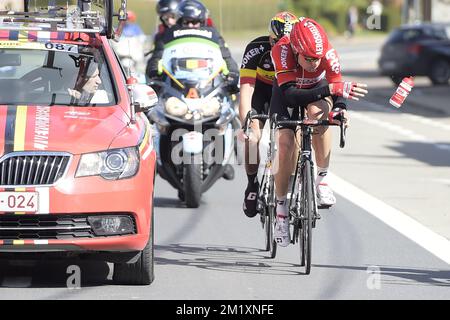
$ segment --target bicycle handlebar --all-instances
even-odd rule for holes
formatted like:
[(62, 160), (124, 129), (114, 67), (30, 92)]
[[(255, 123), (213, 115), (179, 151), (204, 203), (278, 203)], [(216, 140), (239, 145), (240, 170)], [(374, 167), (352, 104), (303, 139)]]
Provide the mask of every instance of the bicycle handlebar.
[[(342, 112), (335, 112), (333, 111), (329, 113), (328, 120), (313, 120), (309, 119), (299, 120), (276, 120), (276, 127), (289, 127), (294, 128), (298, 126), (303, 127), (308, 126), (306, 127), (327, 126), (339, 126), (340, 130), (340, 148), (344, 148), (346, 141), (346, 128), (344, 124)], [(339, 121), (339, 123), (333, 122), (335, 121)]]
[(249, 136), (248, 135), (248, 132), (250, 124), (253, 120), (266, 120), (270, 118), (270, 116), (265, 114), (258, 114), (253, 110), (251, 110), (247, 113), (244, 124), (242, 127), (242, 128), (244, 131), (245, 135)]
[[(340, 148), (344, 148), (346, 143), (346, 128), (344, 124), (343, 113), (341, 112), (331, 111), (329, 114), (328, 120), (312, 120), (308, 119), (300, 120), (277, 120), (277, 115), (275, 114), (271, 117), (271, 122), (273, 122), (275, 128), (282, 127), (280, 126), (294, 128), (298, 126), (302, 127), (306, 126), (310, 127), (323, 126), (339, 126), (340, 130)], [(270, 118), (270, 116), (265, 114), (257, 114), (253, 109), (247, 113), (244, 124), (242, 128), (247, 136), (250, 124), (254, 119), (261, 120), (266, 120)], [(339, 123), (334, 122), (339, 120)]]

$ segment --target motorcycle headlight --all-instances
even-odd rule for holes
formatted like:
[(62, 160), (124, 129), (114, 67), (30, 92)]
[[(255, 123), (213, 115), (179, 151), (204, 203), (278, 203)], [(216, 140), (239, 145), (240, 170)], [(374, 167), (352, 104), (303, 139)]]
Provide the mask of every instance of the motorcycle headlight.
[(179, 99), (175, 97), (171, 97), (166, 100), (165, 107), (167, 113), (173, 116), (181, 117), (185, 115), (188, 111), (188, 106), (184, 102)]
[(204, 117), (212, 116), (218, 113), (220, 109), (220, 103), (216, 97), (213, 98), (208, 101), (208, 102), (203, 105), (202, 106), (202, 113)]
[(79, 177), (99, 175), (105, 179), (114, 180), (128, 178), (135, 175), (139, 167), (139, 153), (137, 147), (129, 147), (131, 148), (115, 149), (94, 153), (84, 154), (81, 157), (75, 177)]

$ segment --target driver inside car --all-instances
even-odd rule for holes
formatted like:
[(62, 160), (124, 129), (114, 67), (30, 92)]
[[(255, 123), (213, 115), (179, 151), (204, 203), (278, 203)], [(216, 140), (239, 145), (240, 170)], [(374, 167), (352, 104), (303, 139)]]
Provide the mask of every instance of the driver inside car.
[(108, 96), (105, 90), (99, 90), (99, 86), (103, 83), (100, 76), (100, 69), (98, 63), (92, 58), (88, 58), (86, 59), (82, 59), (80, 63), (79, 72), (75, 81), (75, 87), (66, 89), (71, 97), (71, 104), (78, 105), (84, 105), (100, 103), (108, 103), (109, 101)]

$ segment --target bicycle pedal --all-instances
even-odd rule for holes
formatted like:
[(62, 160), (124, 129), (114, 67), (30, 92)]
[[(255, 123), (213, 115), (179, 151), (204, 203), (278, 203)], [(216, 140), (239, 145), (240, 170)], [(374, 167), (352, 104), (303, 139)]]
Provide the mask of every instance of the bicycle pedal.
[(333, 205), (318, 205), (318, 209), (328, 209)]

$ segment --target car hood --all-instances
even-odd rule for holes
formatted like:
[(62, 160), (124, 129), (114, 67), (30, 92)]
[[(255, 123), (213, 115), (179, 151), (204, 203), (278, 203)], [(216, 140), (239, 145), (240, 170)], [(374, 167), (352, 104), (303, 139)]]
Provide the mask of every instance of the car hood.
[[(62, 151), (77, 154), (99, 151), (108, 149), (115, 137), (127, 126), (129, 119), (126, 113), (120, 107), (92, 107), (30, 106), (1, 105), (0, 110), (0, 147), (1, 155), (15, 151)], [(121, 141), (129, 142), (129, 146), (137, 143), (137, 139), (134, 134), (128, 133), (129, 139), (121, 137)]]

